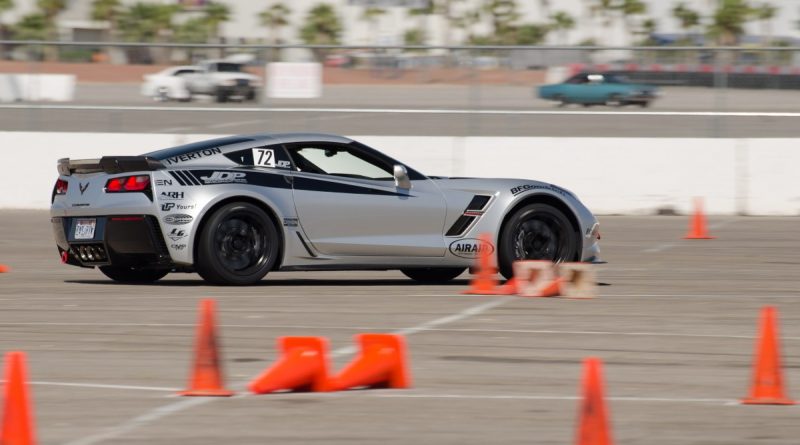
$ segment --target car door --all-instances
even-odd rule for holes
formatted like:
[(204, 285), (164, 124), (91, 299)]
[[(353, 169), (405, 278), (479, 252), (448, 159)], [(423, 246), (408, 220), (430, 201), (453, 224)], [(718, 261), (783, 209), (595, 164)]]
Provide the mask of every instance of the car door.
[(382, 157), (370, 149), (365, 150), (355, 145), (325, 142), (313, 143), (302, 142), (286, 144), (296, 170), (293, 180), (293, 193), (300, 226), (314, 247), (321, 253), (334, 256), (431, 257), (443, 256), (446, 248), (443, 233), (446, 211), (446, 204), (442, 193), (432, 181), (415, 172), (411, 177), (411, 188), (407, 189), (396, 186), (392, 170), (392, 161)]

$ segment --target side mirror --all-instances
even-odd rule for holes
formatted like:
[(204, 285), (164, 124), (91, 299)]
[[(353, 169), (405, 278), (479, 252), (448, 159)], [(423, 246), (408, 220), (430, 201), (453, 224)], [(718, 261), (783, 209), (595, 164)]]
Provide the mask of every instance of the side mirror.
[(411, 189), (412, 185), (406, 169), (403, 165), (397, 164), (393, 168), (393, 174), (395, 182), (396, 187), (403, 189)]

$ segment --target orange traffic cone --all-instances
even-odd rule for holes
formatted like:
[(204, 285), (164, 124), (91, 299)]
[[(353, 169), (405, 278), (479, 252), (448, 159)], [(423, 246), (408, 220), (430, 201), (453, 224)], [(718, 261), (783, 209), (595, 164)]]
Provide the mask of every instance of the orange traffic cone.
[(211, 299), (201, 300), (200, 309), (200, 315), (196, 338), (195, 353), (192, 376), (188, 389), (179, 393), (183, 396), (231, 396), (235, 392), (224, 389), (222, 383), (223, 379), (219, 357), (215, 318), (215, 302)]
[(340, 373), (329, 381), (329, 390), (337, 391), (360, 387), (389, 388), (409, 388), (411, 384), (410, 374), (408, 368), (405, 342), (402, 336), (390, 334), (360, 334), (356, 337), (361, 349), (360, 355), (343, 369)]
[(31, 445), (35, 443), (35, 437), (33, 419), (31, 413), (30, 400), (27, 388), (27, 375), (25, 363), (25, 354), (21, 352), (10, 352), (6, 354), (5, 384), (5, 399), (2, 422), (2, 430), (0, 430), (0, 444), (7, 445)]
[(776, 311), (773, 307), (767, 306), (762, 309), (759, 341), (757, 345), (756, 358), (750, 395), (740, 402), (744, 404), (757, 404), (790, 405), (797, 403), (787, 397), (784, 389), (781, 369)]
[(6, 273), (10, 272), (10, 268), (6, 265), (2, 264), (0, 264), (0, 273)]
[(278, 343), (283, 355), (277, 362), (252, 381), (248, 386), (249, 390), (255, 394), (263, 394), (282, 390), (326, 392), (328, 373), (327, 350), (327, 340), (322, 337), (280, 337)]
[[(476, 276), (470, 281), (470, 289), (462, 292), (462, 294), (493, 295), (497, 295), (497, 287), (498, 281), (496, 277), (497, 269), (492, 260), (492, 249), (480, 249), (477, 264), (477, 271)], [(480, 246), (484, 246), (491, 245), (491, 236), (486, 233), (479, 234)]]
[(577, 445), (612, 445), (608, 414), (604, 396), (601, 366), (602, 362), (597, 358), (585, 358), (584, 363), (584, 372), (582, 388), (583, 392), (579, 415), (579, 424), (577, 434)]
[(558, 296), (560, 292), (561, 279), (557, 275), (555, 266), (551, 261), (533, 260), (520, 260), (513, 263), (514, 276), (518, 278), (517, 285), (517, 294), (523, 297), (547, 297)]
[(695, 210), (690, 222), (689, 231), (682, 239), (714, 239), (715, 237), (711, 236), (707, 233), (706, 220), (703, 210), (702, 198), (695, 198)]

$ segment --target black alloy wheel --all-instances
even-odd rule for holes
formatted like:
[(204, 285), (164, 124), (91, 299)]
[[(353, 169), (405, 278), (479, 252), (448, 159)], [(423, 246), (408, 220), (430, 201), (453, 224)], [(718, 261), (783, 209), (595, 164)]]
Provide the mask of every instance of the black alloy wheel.
[(550, 205), (539, 203), (535, 203), (523, 207), (513, 214), (502, 229), (499, 244), (498, 260), (501, 274), (509, 279), (513, 274), (513, 262), (520, 260), (547, 260), (555, 262), (566, 262), (576, 260), (580, 246), (579, 235), (562, 211)]
[(278, 256), (280, 240), (277, 229), (270, 218), (261, 208), (249, 203), (236, 202), (225, 205), (213, 213), (205, 224), (199, 236), (195, 260), (197, 272), (206, 280), (214, 284), (245, 285), (257, 283), (273, 268)]

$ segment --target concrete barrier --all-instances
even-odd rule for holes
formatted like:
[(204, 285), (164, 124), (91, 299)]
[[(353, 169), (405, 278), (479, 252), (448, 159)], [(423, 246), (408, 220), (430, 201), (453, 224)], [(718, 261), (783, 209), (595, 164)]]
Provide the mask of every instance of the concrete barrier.
[(33, 101), (50, 101), (61, 102), (72, 101), (74, 97), (76, 79), (75, 75), (67, 74), (0, 74), (0, 102)]
[[(800, 215), (800, 179), (795, 170), (800, 161), (796, 139), (550, 138), (352, 136), (430, 175), (528, 178), (554, 183), (573, 191), (597, 214), (653, 214), (659, 211), (690, 212), (692, 197), (705, 197), (707, 211), (712, 214)], [(135, 155), (175, 145), (220, 136), (195, 134), (191, 135), (103, 133), (0, 132), (5, 168), (0, 178), (0, 208), (47, 208), (57, 174), (55, 166), (58, 158), (92, 158), (104, 155)]]

